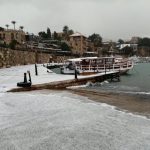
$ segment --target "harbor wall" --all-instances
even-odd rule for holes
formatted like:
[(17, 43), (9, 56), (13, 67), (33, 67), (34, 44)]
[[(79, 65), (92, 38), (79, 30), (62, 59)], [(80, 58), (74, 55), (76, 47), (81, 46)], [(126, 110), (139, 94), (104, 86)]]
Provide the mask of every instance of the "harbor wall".
[(0, 68), (4, 67), (8, 67), (20, 65), (34, 64), (37, 63), (48, 63), (49, 61), (58, 62), (62, 62), (66, 59), (68, 58), (64, 56), (52, 56), (52, 54), (45, 53), (41, 52), (37, 52), (36, 50), (31, 51), (29, 50), (30, 51), (18, 50), (14, 50), (6, 48), (0, 48)]

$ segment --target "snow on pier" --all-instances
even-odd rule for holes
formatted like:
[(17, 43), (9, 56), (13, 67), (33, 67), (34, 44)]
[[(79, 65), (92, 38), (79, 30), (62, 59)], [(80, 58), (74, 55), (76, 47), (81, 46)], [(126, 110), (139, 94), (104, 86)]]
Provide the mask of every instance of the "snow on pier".
[[(74, 75), (70, 75), (56, 74), (52, 72), (47, 71), (47, 68), (43, 67), (43, 65), (39, 64), (37, 65), (38, 75), (37, 77), (35, 74), (35, 66), (33, 65), (22, 66), (0, 69), (0, 91), (14, 91), (12, 92), (23, 91), (37, 90), (46, 89), (60, 89), (65, 88), (71, 86), (81, 85), (85, 84), (90, 81), (93, 82), (102, 81), (105, 79), (110, 78), (111, 73), (112, 74), (114, 74), (117, 72), (113, 72), (99, 73), (94, 75), (82, 76), (78, 76), (78, 80), (77, 78), (76, 80)], [(23, 80), (23, 76), (24, 72), (28, 72), (26, 71), (30, 71), (31, 75), (32, 82), (32, 86), (29, 88), (18, 88), (17, 86), (17, 82), (22, 82)], [(5, 75), (5, 79), (4, 77)]]

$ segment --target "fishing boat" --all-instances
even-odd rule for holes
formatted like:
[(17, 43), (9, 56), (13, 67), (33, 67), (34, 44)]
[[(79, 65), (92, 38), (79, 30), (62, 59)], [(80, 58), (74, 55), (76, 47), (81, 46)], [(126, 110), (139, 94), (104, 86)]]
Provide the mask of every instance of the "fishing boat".
[(73, 74), (75, 73), (75, 69), (80, 75), (87, 75), (99, 73), (111, 71), (117, 71), (123, 74), (127, 73), (130, 69), (132, 69), (134, 65), (133, 61), (128, 59), (129, 58), (116, 57), (112, 56), (114, 57), (88, 57), (80, 58), (70, 59), (66, 60), (64, 64), (61, 68), (61, 73), (66, 74)]

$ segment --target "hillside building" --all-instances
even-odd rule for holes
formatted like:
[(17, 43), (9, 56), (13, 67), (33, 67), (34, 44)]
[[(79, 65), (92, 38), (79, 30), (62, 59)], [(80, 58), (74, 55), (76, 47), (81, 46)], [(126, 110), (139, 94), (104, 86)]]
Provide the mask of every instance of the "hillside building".
[(26, 40), (25, 36), (25, 32), (22, 30), (17, 30), (7, 29), (3, 29), (5, 30), (1, 30), (0, 33), (0, 40), (6, 43), (6, 44), (10, 44), (11, 42), (11, 41), (15, 40), (20, 44), (24, 43)]
[(89, 41), (87, 37), (82, 34), (77, 32), (78, 33), (75, 33), (71, 35), (70, 36), (69, 40), (69, 44), (72, 50), (72, 53), (75, 54), (82, 55), (87, 52), (90, 51), (94, 52), (95, 50), (94, 44), (90, 41)]

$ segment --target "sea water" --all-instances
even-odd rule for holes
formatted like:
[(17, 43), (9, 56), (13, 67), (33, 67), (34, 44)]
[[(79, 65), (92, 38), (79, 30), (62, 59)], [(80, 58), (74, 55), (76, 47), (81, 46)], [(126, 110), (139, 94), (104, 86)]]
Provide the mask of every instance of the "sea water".
[(136, 65), (135, 65), (133, 69), (129, 71), (126, 75), (123, 75), (120, 77), (121, 81), (119, 82), (114, 82), (106, 81), (100, 84), (93, 84), (87, 87), (88, 88), (94, 89), (98, 91), (101, 90), (109, 91), (114, 92), (132, 93), (135, 94), (143, 94), (150, 95), (150, 63), (140, 63)]

